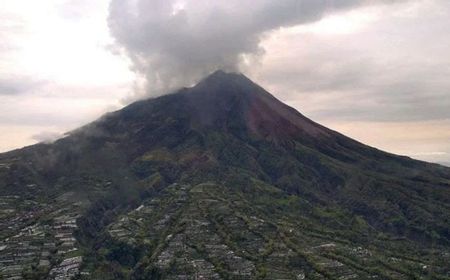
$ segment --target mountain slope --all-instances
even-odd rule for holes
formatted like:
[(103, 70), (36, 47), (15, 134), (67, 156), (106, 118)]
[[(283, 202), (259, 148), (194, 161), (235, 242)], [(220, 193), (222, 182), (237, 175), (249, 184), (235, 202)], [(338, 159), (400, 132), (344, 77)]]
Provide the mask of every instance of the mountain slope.
[[(55, 277), (62, 260), (82, 256), (84, 261), (75, 261), (85, 278), (100, 279), (176, 279), (194, 277), (241, 279), (347, 279), (351, 278), (406, 279), (433, 277), (437, 279), (449, 278), (450, 217), (450, 169), (386, 153), (364, 145), (315, 123), (281, 102), (242, 75), (217, 71), (196, 85), (166, 96), (137, 102), (77, 130), (52, 144), (41, 144), (0, 155), (0, 192), (6, 205), (20, 205), (15, 212), (4, 211), (3, 220), (20, 219), (17, 228), (2, 230), (1, 237), (6, 239), (29, 225), (39, 228), (53, 238), (60, 253), (51, 254), (50, 264), (44, 268), (27, 263), (25, 273)], [(75, 216), (77, 223), (66, 235), (77, 239), (66, 251), (57, 223), (61, 220), (66, 221)]]

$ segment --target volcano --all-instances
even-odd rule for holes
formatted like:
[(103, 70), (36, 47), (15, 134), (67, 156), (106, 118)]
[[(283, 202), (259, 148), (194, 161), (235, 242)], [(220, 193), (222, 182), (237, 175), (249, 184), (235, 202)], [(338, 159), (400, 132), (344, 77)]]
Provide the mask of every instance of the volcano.
[(0, 155), (0, 274), (4, 277), (32, 277), (39, 279), (374, 279), (450, 279), (450, 168), (387, 153), (365, 145), (314, 122), (280, 101), (242, 74), (217, 71), (195, 85), (164, 96), (136, 102), (118, 111), (110, 113), (50, 144), (39, 144)]

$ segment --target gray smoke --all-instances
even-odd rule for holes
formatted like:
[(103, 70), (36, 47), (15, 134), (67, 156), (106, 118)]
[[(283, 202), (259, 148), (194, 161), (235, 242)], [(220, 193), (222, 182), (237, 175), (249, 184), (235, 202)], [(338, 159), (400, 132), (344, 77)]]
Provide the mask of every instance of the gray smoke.
[(142, 94), (158, 95), (182, 86), (189, 86), (205, 75), (217, 69), (232, 70), (242, 70), (242, 67), (252, 65), (264, 51), (260, 46), (261, 39), (270, 31), (285, 27), (317, 21), (325, 15), (342, 10), (356, 8), (363, 5), (400, 2), (400, 0), (254, 0), (227, 0), (221, 1), (187, 0), (112, 0), (110, 6), (109, 27), (118, 47), (128, 55), (133, 64), (133, 69), (141, 77), (145, 84)]

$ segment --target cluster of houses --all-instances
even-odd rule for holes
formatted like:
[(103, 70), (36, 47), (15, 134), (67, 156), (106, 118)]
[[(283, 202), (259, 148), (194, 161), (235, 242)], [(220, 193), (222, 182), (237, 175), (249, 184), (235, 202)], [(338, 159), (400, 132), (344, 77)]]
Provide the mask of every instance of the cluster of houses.
[(7, 238), (0, 243), (0, 275), (5, 279), (22, 279), (23, 272), (28, 268), (40, 264), (41, 260), (48, 262), (48, 258), (52, 249), (54, 249), (53, 244), (46, 243), (46, 233), (48, 230), (48, 226), (35, 225), (29, 226), (23, 229), (15, 235)]
[(34, 222), (45, 210), (46, 205), (37, 203), (30, 200), (23, 200), (18, 196), (11, 196), (0, 196), (0, 276), (4, 279), (22, 279), (24, 272), (32, 267), (39, 267), (41, 259), (45, 263), (47, 263), (50, 252), (53, 249), (51, 245), (46, 242), (48, 239), (49, 226)]
[(15, 195), (8, 195), (6, 196), (0, 196), (0, 238), (5, 238), (9, 236), (14, 234), (27, 225), (31, 223), (37, 217), (41, 216), (44, 211), (48, 208), (46, 204), (41, 204), (36, 202), (32, 200), (22, 200), (19, 196)]
[[(108, 231), (111, 236), (116, 239), (128, 243), (133, 243), (137, 240), (142, 239), (158, 238), (160, 233), (165, 229), (172, 220), (176, 213), (187, 199), (187, 192), (185, 186), (174, 184), (166, 190), (169, 191), (175, 191), (176, 199), (170, 203), (164, 200), (164, 197), (157, 197), (149, 200), (120, 218), (108, 226)], [(139, 235), (144, 232), (144, 236)], [(167, 206), (162, 208), (162, 205)]]
[[(109, 232), (112, 237), (122, 241), (136, 240), (138, 244), (147, 240), (155, 238), (166, 245), (160, 246), (161, 250), (155, 255), (154, 264), (162, 271), (169, 275), (168, 279), (188, 279), (194, 275), (196, 279), (221, 279), (216, 267), (217, 262), (223, 264), (235, 279), (253, 279), (256, 269), (254, 264), (224, 244), (222, 238), (213, 232), (211, 222), (200, 214), (198, 210), (184, 209), (189, 198), (190, 189), (186, 186), (174, 184), (165, 190), (166, 194), (149, 200), (119, 219), (109, 226)], [(183, 217), (182, 223), (187, 226), (184, 232), (171, 235), (165, 234), (169, 228), (174, 226), (178, 217)], [(202, 244), (202, 252), (197, 251), (196, 244)], [(206, 203), (211, 203), (215, 201), (206, 199)], [(187, 212), (193, 214), (191, 215), (186, 216)]]
[(82, 257), (80, 256), (75, 256), (77, 257), (72, 257), (64, 259), (60, 264), (52, 268), (49, 273), (49, 277), (50, 279), (61, 280), (67, 280), (71, 279), (76, 276), (80, 273), (80, 267), (82, 263)]
[(17, 196), (1, 196), (0, 202), (0, 279), (18, 280), (28, 278), (69, 279), (78, 274), (82, 259), (78, 251), (77, 244), (73, 234), (77, 227), (76, 223), (77, 215), (75, 210), (69, 206), (64, 208), (59, 205), (49, 205), (21, 199)]
[(194, 279), (221, 279), (214, 266), (212, 263), (199, 256), (195, 256), (195, 250), (191, 247), (187, 245), (186, 234), (177, 234), (174, 236), (169, 235), (166, 240), (167, 244), (166, 248), (159, 254), (156, 261), (156, 265), (162, 270), (171, 271), (173, 275), (168, 278), (179, 279), (188, 279), (194, 277)]
[(80, 216), (75, 213), (70, 213), (68, 214), (64, 214), (54, 218), (52, 226), (58, 246), (57, 256), (61, 256), (62, 261), (51, 269), (49, 273), (49, 278), (57, 280), (69, 280), (80, 273), (80, 267), (82, 263), (82, 258), (76, 244), (76, 240), (74, 236), (74, 232), (77, 228), (76, 220)]

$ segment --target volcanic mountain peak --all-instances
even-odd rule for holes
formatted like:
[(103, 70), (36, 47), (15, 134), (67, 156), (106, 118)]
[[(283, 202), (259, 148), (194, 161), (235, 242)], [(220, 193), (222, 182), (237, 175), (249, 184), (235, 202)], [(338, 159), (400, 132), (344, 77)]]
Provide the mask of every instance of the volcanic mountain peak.
[(217, 70), (211, 74), (200, 81), (194, 88), (196, 92), (208, 91), (212, 94), (233, 95), (239, 95), (237, 94), (246, 95), (266, 94), (270, 95), (259, 86), (243, 74), (235, 72), (226, 72), (222, 70)]
[(238, 99), (247, 103), (250, 102), (250, 98), (256, 98), (257, 95), (268, 94), (264, 90), (241, 73), (225, 72), (221, 70), (217, 70), (205, 78), (188, 90), (191, 96), (190, 97), (195, 102), (199, 102), (203, 103), (208, 102), (220, 102), (216, 99), (221, 99), (221, 103), (236, 101)]
[(216, 83), (221, 84), (225, 82), (236, 82), (237, 80), (241, 80), (241, 81), (245, 80), (249, 83), (253, 82), (246, 77), (246, 76), (241, 73), (235, 72), (227, 72), (223, 70), (217, 70), (212, 73), (204, 78), (199, 82), (199, 84), (203, 83), (207, 83), (211, 84), (212, 83)]
[[(137, 102), (104, 117), (51, 144), (41, 144), (0, 155), (0, 257), (10, 268), (0, 267), (0, 278), (53, 279), (69, 279), (63, 273), (84, 269), (80, 279), (307, 279), (448, 279), (450, 228), (448, 221), (450, 205), (450, 169), (389, 154), (364, 145), (313, 122), (283, 103), (241, 74), (217, 71), (191, 88), (185, 88), (176, 93)], [(41, 269), (40, 254), (45, 251), (50, 261), (48, 269)], [(18, 251), (34, 258), (15, 258)]]
[[(125, 134), (134, 131), (133, 127), (141, 127), (140, 133), (144, 133), (142, 129), (150, 127), (155, 119), (161, 120), (174, 119), (187, 121), (190, 128), (199, 131), (206, 129), (219, 129), (236, 135), (253, 137), (268, 140), (274, 143), (285, 143), (301, 138), (311, 141), (317, 137), (330, 136), (336, 133), (310, 120), (294, 109), (284, 104), (258, 85), (242, 74), (238, 73), (228, 73), (218, 70), (205, 78), (191, 88), (184, 88), (174, 93), (137, 102), (121, 110), (107, 115), (98, 121), (86, 127), (90, 135), (93, 127), (95, 131), (107, 129), (107, 134), (117, 134), (118, 129)], [(83, 128), (76, 131), (83, 132)]]
[(319, 135), (325, 136), (333, 133), (331, 131), (313, 122), (294, 109), (284, 104), (277, 99), (261, 87), (242, 74), (238, 73), (227, 73), (221, 70), (218, 70), (198, 83), (197, 85), (189, 89), (187, 96), (189, 105), (192, 109), (193, 114), (197, 116), (200, 123), (207, 125), (221, 123), (222, 125), (234, 119), (241, 123), (243, 129), (245, 129), (254, 134), (277, 142), (285, 140), (301, 134), (315, 137)]

